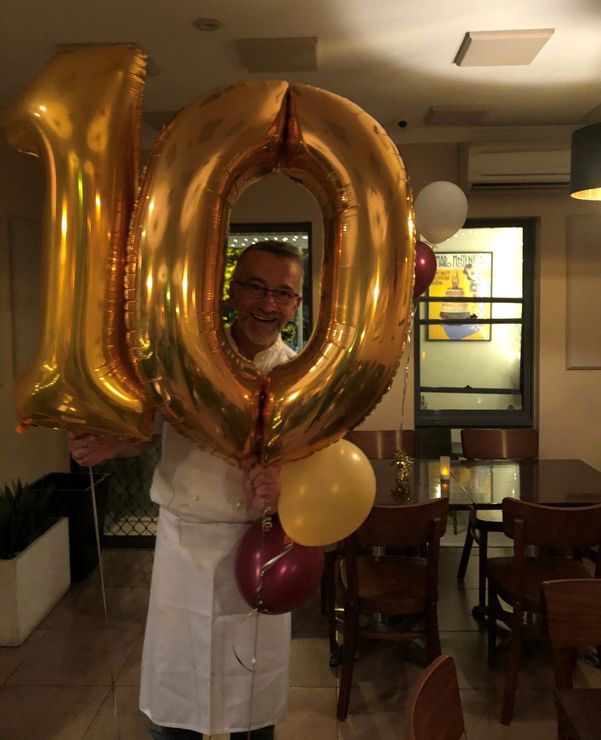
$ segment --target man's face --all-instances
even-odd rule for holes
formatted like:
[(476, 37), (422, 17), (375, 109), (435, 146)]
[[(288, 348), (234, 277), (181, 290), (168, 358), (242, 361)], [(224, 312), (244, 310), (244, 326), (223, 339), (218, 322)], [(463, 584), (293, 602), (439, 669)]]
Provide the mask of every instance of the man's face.
[(263, 297), (252, 297), (242, 284), (260, 285), (270, 290), (286, 290), (300, 295), (302, 286), (302, 271), (300, 265), (294, 260), (259, 251), (247, 253), (238, 263), (230, 288), (230, 304), (237, 314), (236, 325), (247, 340), (258, 347), (266, 348), (272, 345), (278, 338), (282, 329), (295, 314), (302, 298), (296, 297), (288, 303), (282, 303), (275, 300), (273, 293), (269, 292)]

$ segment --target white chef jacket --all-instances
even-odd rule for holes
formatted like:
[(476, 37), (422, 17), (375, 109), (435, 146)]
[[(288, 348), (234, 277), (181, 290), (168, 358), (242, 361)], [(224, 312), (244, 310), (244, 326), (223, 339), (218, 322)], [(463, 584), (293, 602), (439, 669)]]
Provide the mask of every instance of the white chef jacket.
[[(160, 507), (149, 607), (143, 651), (139, 708), (158, 725), (189, 729), (209, 735), (243, 731), (275, 724), (284, 717), (287, 705), (290, 640), (290, 615), (260, 615), (253, 612), (239, 594), (234, 578), (234, 560), (237, 546), (257, 513), (247, 507), (243, 491), (241, 471), (204, 451), (178, 433), (169, 424), (164, 424), (162, 456), (153, 479), (150, 496)], [(265, 373), (294, 356), (294, 352), (279, 339), (273, 346), (255, 356), (254, 364)], [(251, 667), (256, 655), (254, 677)]]

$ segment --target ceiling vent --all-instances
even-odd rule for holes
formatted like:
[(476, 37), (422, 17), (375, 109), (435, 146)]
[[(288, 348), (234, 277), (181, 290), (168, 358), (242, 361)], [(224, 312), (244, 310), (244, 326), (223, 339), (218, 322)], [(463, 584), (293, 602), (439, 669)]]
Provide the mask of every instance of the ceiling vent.
[(564, 188), (568, 186), (570, 177), (570, 149), (568, 144), (548, 143), (544, 142), (532, 144), (522, 143), (490, 144), (469, 144), (462, 150), (464, 184), (467, 189), (474, 191), (509, 189)]
[(283, 38), (246, 38), (233, 40), (243, 65), (248, 72), (255, 73), (277, 73), (304, 72), (317, 70), (317, 37), (287, 37)]

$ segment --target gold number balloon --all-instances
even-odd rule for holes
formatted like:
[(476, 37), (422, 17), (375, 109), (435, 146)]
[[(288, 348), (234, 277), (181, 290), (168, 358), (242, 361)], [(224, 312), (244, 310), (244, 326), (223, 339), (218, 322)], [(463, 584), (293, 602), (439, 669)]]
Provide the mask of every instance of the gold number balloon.
[(9, 112), (6, 123), (9, 142), (19, 150), (39, 157), (45, 162), (47, 186), (43, 223), (43, 331), (35, 360), (15, 389), (19, 417), (34, 424), (75, 429), (79, 428), (118, 436), (145, 437), (151, 433), (149, 405), (130, 365), (125, 339), (123, 301), (123, 276), (128, 223), (136, 188), (139, 119), (145, 72), (145, 56), (137, 49), (123, 45), (78, 50), (59, 54)]
[[(9, 139), (18, 148), (46, 159), (49, 183), (45, 222), (45, 319), (43, 337), (35, 363), (16, 391), (20, 415), (34, 423), (83, 428), (118, 435), (147, 435), (147, 395), (180, 432), (215, 453), (236, 461), (257, 450), (266, 462), (281, 464), (306, 456), (339, 438), (369, 412), (392, 382), (410, 323), (414, 257), (414, 234), (410, 193), (403, 164), (392, 142), (374, 120), (350, 101), (318, 88), (271, 81), (245, 83), (216, 93), (186, 107), (162, 134), (152, 152), (148, 172), (133, 216), (125, 281), (126, 317), (129, 344), (138, 379), (134, 381), (124, 349), (122, 282), (126, 232), (135, 189), (138, 127), (145, 57), (127, 45), (79, 50), (59, 55), (13, 109), (8, 118)], [(265, 378), (229, 345), (221, 320), (221, 301), (227, 231), (232, 204), (247, 184), (275, 170), (302, 182), (317, 198), (324, 213), (325, 235), (321, 307), (317, 326), (306, 351)]]
[[(128, 321), (131, 328), (132, 350), (139, 374), (172, 424), (183, 434), (221, 455), (238, 461), (260, 444), (263, 460), (279, 464), (307, 456), (334, 441), (359, 422), (387, 390), (396, 371), (410, 320), (414, 261), (414, 240), (411, 202), (404, 167), (394, 145), (374, 119), (348, 100), (312, 86), (263, 81), (240, 84), (205, 98), (183, 110), (161, 136), (153, 154), (134, 219), (128, 269)], [(316, 195), (324, 212), (326, 241), (320, 316), (315, 333), (302, 355), (263, 378), (229, 346), (221, 321), (221, 301), (226, 239), (231, 208), (243, 187), (275, 169), (299, 181)]]
[(303, 457), (331, 443), (360, 422), (388, 390), (399, 363), (410, 324), (414, 267), (414, 235), (411, 196), (403, 163), (392, 141), (372, 117), (348, 100), (324, 90), (304, 85), (290, 87), (286, 164), (282, 170), (303, 183), (315, 194), (324, 212), (325, 234), (321, 305), (316, 329), (305, 351), (297, 360), (273, 370), (268, 385), (263, 417), (264, 460), (278, 464)]

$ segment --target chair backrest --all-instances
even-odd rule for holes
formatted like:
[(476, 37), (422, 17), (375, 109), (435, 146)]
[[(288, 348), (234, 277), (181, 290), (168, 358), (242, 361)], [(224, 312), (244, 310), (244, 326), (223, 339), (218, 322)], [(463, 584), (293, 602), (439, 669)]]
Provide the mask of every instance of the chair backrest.
[(543, 590), (549, 635), (552, 646), (558, 648), (601, 645), (601, 579), (574, 579), (568, 580), (547, 581), (543, 585)]
[(469, 459), (533, 459), (538, 457), (538, 430), (530, 428), (501, 428), (497, 429), (470, 428), (461, 430), (461, 434), (463, 455)]
[(448, 510), (448, 498), (444, 497), (422, 503), (385, 506), (374, 506), (364, 523), (360, 526), (355, 535), (355, 539), (363, 547), (377, 546), (392, 547), (396, 546), (417, 547), (425, 544), (432, 540), (439, 540), (445, 532)]
[(452, 446), (451, 429), (448, 427), (418, 427), (415, 431), (416, 458), (421, 459), (436, 459), (443, 455), (447, 456), (451, 456), (452, 452)]
[(503, 530), (506, 535), (517, 542), (518, 538), (522, 546), (532, 545), (566, 551), (576, 547), (592, 547), (601, 544), (601, 503), (593, 506), (575, 507), (546, 506), (508, 497), (503, 500)]
[(455, 664), (453, 658), (446, 656), (438, 656), (424, 671), (410, 692), (405, 709), (405, 740), (458, 740), (465, 732), (464, 722)]
[(369, 459), (391, 459), (399, 449), (408, 455), (415, 458), (415, 430), (387, 429), (389, 430), (355, 430), (348, 432), (345, 438), (361, 449)]

